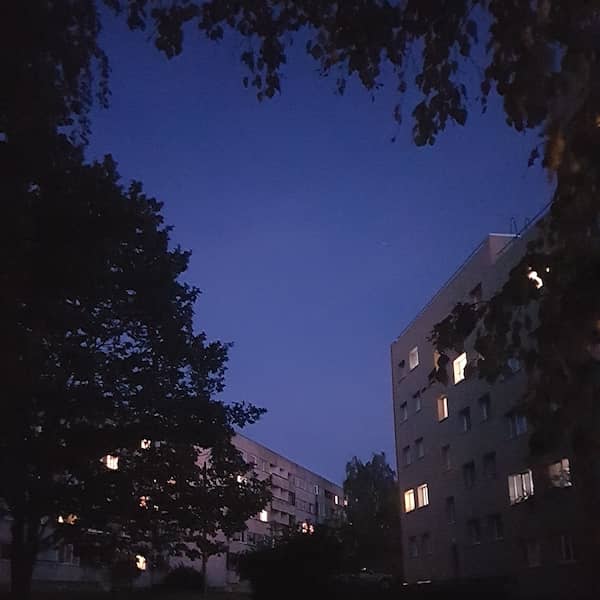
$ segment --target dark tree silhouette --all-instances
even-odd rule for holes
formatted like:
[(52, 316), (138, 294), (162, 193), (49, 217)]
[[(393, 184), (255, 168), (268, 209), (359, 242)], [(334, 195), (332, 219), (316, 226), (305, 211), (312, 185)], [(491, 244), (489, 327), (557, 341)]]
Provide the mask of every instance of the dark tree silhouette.
[(358, 568), (367, 567), (397, 574), (401, 565), (400, 505), (399, 493), (394, 472), (388, 464), (384, 453), (374, 454), (371, 460), (364, 463), (355, 457), (346, 465), (346, 478), (344, 482), (344, 492), (348, 503), (346, 509), (346, 523), (344, 527), (344, 536), (350, 561)]

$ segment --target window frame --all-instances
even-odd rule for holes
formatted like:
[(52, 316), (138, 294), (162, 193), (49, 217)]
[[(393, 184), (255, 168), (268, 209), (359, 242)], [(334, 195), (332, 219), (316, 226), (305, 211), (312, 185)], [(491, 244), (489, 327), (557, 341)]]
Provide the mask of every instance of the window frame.
[(412, 446), (408, 445), (404, 447), (403, 447), (402, 451), (403, 463), (404, 469), (412, 464), (412, 456), (411, 447)]
[(419, 357), (418, 344), (409, 350), (408, 357), (408, 362), (409, 372), (411, 372), (419, 366)]
[[(525, 501), (535, 495), (535, 489), (532, 470), (528, 469), (518, 473), (513, 473), (508, 475), (509, 499), (511, 505), (515, 505)], [(513, 490), (511, 486), (512, 482), (515, 482), (514, 491), (515, 493), (513, 498)], [(522, 489), (522, 495), (518, 495), (518, 488)], [(530, 487), (530, 493), (525, 489)], [(517, 481), (519, 485), (516, 485)], [(526, 486), (526, 481), (528, 482)]]
[(460, 410), (459, 415), (461, 419), (461, 427), (462, 433), (467, 433), (471, 431), (472, 427), (472, 423), (470, 405)]
[(453, 379), (454, 385), (458, 385), (460, 383), (465, 380), (465, 370), (468, 363), (468, 359), (466, 351), (464, 351), (456, 357), (453, 361)]
[[(406, 514), (416, 511), (416, 497), (414, 488), (410, 488), (405, 490), (403, 496), (403, 506), (405, 514)], [(407, 500), (409, 499), (411, 500), (408, 503)]]
[(441, 447), (441, 451), (442, 465), (445, 472), (452, 470), (452, 464), (450, 452), (451, 447), (449, 443)]
[[(463, 479), (466, 489), (471, 489), (475, 486), (476, 478), (476, 471), (475, 462), (472, 460), (463, 464)], [(469, 474), (469, 477), (466, 475)]]
[(478, 399), (478, 404), (480, 409), (481, 417), (481, 422), (486, 422), (490, 420), (491, 416), (491, 398), (489, 393), (486, 393)]
[(425, 457), (425, 451), (423, 437), (420, 437), (415, 440), (416, 457), (418, 461)]
[(421, 509), (429, 505), (430, 501), (429, 498), (428, 483), (423, 483), (416, 487), (417, 493), (417, 508)]
[[(443, 394), (438, 397), (437, 402), (437, 408), (438, 422), (443, 422), (449, 418), (449, 411), (448, 396), (445, 394)], [(444, 408), (440, 411), (440, 407)]]

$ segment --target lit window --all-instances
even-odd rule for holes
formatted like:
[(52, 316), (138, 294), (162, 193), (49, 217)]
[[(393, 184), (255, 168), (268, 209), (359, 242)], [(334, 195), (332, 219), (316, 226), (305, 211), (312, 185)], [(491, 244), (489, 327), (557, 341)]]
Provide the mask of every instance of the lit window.
[(507, 417), (509, 432), (509, 437), (513, 438), (517, 437), (526, 433), (528, 429), (528, 425), (526, 416), (522, 413), (518, 411), (515, 411), (508, 414)]
[(423, 439), (424, 438), (420, 438), (415, 441), (415, 443), (417, 456), (418, 460), (424, 458), (425, 454)]
[(451, 469), (451, 463), (450, 446), (448, 445), (444, 445), (441, 450), (442, 458), (442, 462), (443, 468), (447, 471)]
[(135, 556), (136, 564), (136, 568), (140, 570), (141, 571), (145, 571), (147, 568), (147, 562), (145, 557), (139, 554)]
[(447, 396), (443, 395), (443, 396), (439, 397), (437, 401), (438, 417), (438, 421), (442, 421), (448, 418), (449, 413), (448, 408), (448, 400)]
[(140, 443), (140, 448), (146, 450), (150, 448), (151, 446), (151, 440), (147, 439), (142, 439)]
[(417, 487), (417, 503), (419, 508), (429, 505), (428, 484), (423, 484)]
[(407, 402), (405, 402), (400, 405), (400, 421), (403, 422), (407, 420), (408, 418), (408, 409)]
[(339, 505), (339, 497), (338, 495), (334, 495), (334, 503), (335, 505)]
[(415, 510), (415, 496), (414, 491), (415, 490), (411, 489), (404, 492), (404, 504), (405, 512), (407, 513)]
[(412, 461), (412, 455), (410, 446), (405, 446), (403, 449), (403, 463), (405, 467), (410, 465)]
[(481, 414), (481, 421), (488, 421), (490, 417), (490, 398), (489, 394), (487, 394), (479, 398), (478, 402)]
[(119, 457), (111, 455), (105, 455), (101, 460), (108, 469), (113, 470), (117, 470), (118, 468)]
[(263, 509), (259, 514), (259, 520), (262, 522), (268, 522), (268, 513), (267, 511)]
[(472, 519), (467, 522), (467, 528), (469, 540), (471, 544), (481, 544), (481, 530), (480, 523), (478, 519)]
[(236, 478), (237, 483), (240, 484), (245, 484), (248, 482), (247, 478), (243, 476), (238, 474)]
[(416, 345), (414, 348), (409, 351), (408, 361), (409, 363), (409, 369), (412, 370), (416, 368), (418, 366), (419, 362), (418, 348)]
[(409, 557), (412, 558), (417, 558), (419, 554), (417, 539), (415, 536), (413, 536), (409, 538)]
[(415, 399), (415, 412), (418, 412), (422, 410), (422, 399), (420, 395), (420, 393)]
[(344, 506), (347, 507), (349, 503), (348, 498), (344, 498), (343, 503)]
[(463, 432), (467, 432), (471, 430), (471, 418), (470, 409), (471, 408), (467, 407), (460, 412), (461, 423), (461, 427)]
[(148, 508), (148, 503), (149, 497), (147, 496), (141, 496), (139, 499), (139, 506), (142, 508)]
[(458, 384), (460, 382), (465, 379), (465, 368), (467, 364), (467, 357), (466, 352), (462, 352), (453, 362), (454, 384)]
[(530, 469), (521, 473), (509, 475), (508, 481), (510, 504), (515, 504), (525, 500), (534, 494), (534, 488), (533, 483), (532, 472)]
[(575, 559), (572, 537), (569, 535), (561, 535), (559, 539), (559, 546), (560, 558), (561, 562), (573, 562)]
[(319, 485), (315, 484), (314, 487), (314, 493), (315, 495), (319, 495), (320, 490), (319, 489)]
[(537, 567), (541, 565), (541, 550), (539, 541), (535, 540), (531, 540), (526, 542), (525, 546), (526, 562), (529, 567)]
[(563, 458), (563, 459), (552, 464), (548, 468), (549, 478), (552, 486), (562, 488), (571, 486), (572, 484), (570, 473), (570, 466), (568, 458)]
[(74, 525), (78, 519), (78, 516), (74, 514), (69, 514), (65, 516), (60, 515), (58, 516), (57, 521), (59, 524), (63, 524)]
[(534, 282), (536, 288), (539, 289), (544, 286), (543, 285), (543, 281), (536, 271), (531, 269), (528, 273), (528, 278), (532, 281)]

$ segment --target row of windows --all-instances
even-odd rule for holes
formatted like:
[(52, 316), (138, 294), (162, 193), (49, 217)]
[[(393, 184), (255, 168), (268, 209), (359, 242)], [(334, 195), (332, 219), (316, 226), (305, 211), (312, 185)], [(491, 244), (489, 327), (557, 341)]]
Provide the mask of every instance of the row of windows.
[[(464, 351), (453, 360), (453, 379), (455, 385), (459, 383), (465, 379), (465, 369), (467, 365), (467, 355)], [(418, 346), (416, 346), (410, 350), (408, 354), (408, 366), (410, 371), (413, 371), (419, 364), (419, 353)], [(437, 369), (439, 355), (436, 350), (434, 353), (434, 363)], [(405, 364), (403, 360), (400, 364), (401, 368)]]
[[(510, 474), (507, 479), (510, 505), (516, 504), (525, 500), (534, 495), (534, 484), (531, 468), (522, 472)], [(548, 479), (551, 486), (565, 488), (572, 485), (568, 458), (564, 458), (547, 466)], [(415, 507), (415, 490), (411, 488), (404, 492), (404, 508), (406, 513), (411, 512), (416, 508), (420, 508), (429, 504), (429, 496), (427, 483), (417, 487), (417, 503)], [(497, 477), (495, 452), (490, 452), (483, 455), (483, 471), (485, 479), (493, 479)], [(465, 486), (469, 489), (474, 487), (476, 480), (476, 470), (474, 460), (463, 465), (462, 469)], [(449, 523), (455, 523), (455, 509), (453, 497), (447, 497), (446, 502), (446, 508)], [(450, 464), (447, 457), (447, 464)]]

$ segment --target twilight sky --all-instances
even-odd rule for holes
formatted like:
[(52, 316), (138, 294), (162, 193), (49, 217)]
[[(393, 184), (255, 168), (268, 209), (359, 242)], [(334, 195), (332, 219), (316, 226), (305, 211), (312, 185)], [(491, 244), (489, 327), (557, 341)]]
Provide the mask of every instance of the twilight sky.
[(346, 462), (354, 455), (367, 460), (372, 452), (384, 450), (395, 469), (389, 354), (390, 343), (488, 232), (509, 232), (513, 217), (519, 228), (549, 200), (549, 187), (540, 171), (526, 168), (532, 141), (506, 128), (497, 102), (482, 118), (475, 107), (465, 128), (450, 128), (433, 148), (418, 149), (411, 143), (409, 121), (398, 131), (392, 118), (393, 85), (376, 96), (375, 103), (359, 85), (349, 85), (344, 98), (333, 94), (334, 79), (320, 79), (313, 64), (296, 49), (291, 54), (281, 97), (261, 103), (241, 85), (240, 42), (234, 39), (217, 44), (191, 38), (182, 56), (168, 62), (142, 34), (130, 34), (120, 22), (107, 18), (102, 39), (112, 64), (110, 109), (94, 111), (90, 157), (113, 153), (124, 180), (141, 179), (147, 193), (164, 201), (166, 221), (174, 226), (172, 241), (193, 252), (187, 280), (204, 291), (197, 305), (196, 322), (210, 337), (233, 342), (224, 399), (248, 401), (269, 409), (261, 421), (243, 432), (288, 457), (341, 483)]

